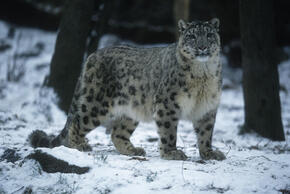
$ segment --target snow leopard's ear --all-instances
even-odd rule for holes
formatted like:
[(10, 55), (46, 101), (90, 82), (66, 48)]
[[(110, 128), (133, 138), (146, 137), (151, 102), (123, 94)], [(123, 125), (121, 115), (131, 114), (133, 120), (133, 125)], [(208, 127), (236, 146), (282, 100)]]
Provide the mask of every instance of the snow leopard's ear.
[(220, 22), (218, 18), (214, 18), (210, 20), (210, 22), (214, 27), (217, 31), (218, 33), (219, 29)]
[(184, 32), (187, 26), (187, 25), (181, 18), (178, 22), (179, 33), (180, 31), (181, 33)]

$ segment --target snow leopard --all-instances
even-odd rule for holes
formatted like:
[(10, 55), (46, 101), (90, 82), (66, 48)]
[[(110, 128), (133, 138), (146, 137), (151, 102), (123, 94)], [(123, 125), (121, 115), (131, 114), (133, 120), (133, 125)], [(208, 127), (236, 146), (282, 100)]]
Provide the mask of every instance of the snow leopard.
[(111, 129), (111, 139), (116, 149), (120, 154), (144, 156), (146, 151), (142, 148), (134, 146), (130, 139), (139, 122), (155, 122), (159, 138), (159, 151), (161, 158), (169, 160), (184, 160), (188, 158), (183, 151), (176, 148), (178, 121), (183, 120), (192, 122), (197, 137), (197, 141), (200, 157), (205, 160), (222, 160), (226, 157), (221, 151), (212, 148), (212, 137), (218, 105), (220, 101), (222, 78), (221, 74), (222, 68), (220, 61), (220, 53), (219, 18), (214, 18), (208, 21), (199, 21), (185, 22), (179, 19), (178, 26), (180, 34), (177, 42), (164, 46), (147, 48), (143, 48), (126, 45), (115, 46), (97, 50), (88, 57), (84, 65), (74, 93), (72, 102), (65, 127), (58, 136), (48, 136), (44, 131), (36, 130), (29, 136), (30, 142), (33, 147), (54, 147), (62, 145), (82, 151), (88, 151), (92, 150), (86, 137), (88, 133), (99, 126), (104, 126)]

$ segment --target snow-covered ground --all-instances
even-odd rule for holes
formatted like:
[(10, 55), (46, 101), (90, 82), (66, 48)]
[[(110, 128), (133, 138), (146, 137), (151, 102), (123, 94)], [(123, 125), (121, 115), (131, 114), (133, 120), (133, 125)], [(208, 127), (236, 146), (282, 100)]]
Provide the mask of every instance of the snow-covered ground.
[[(196, 147), (196, 139), (191, 124), (186, 122), (180, 122), (178, 129), (178, 145), (190, 158), (186, 161), (168, 161), (160, 159), (157, 149), (157, 136), (155, 124), (151, 123), (147, 124), (141, 123), (131, 139), (135, 144), (146, 149), (147, 156), (138, 158), (125, 156), (116, 152), (109, 135), (105, 134), (105, 128), (99, 127), (88, 135), (93, 151), (86, 153), (64, 147), (63, 146), (51, 149), (42, 148), (41, 150), (75, 165), (90, 167), (90, 172), (81, 175), (58, 173), (47, 173), (43, 171), (38, 163), (25, 157), (34, 151), (27, 142), (27, 137), (32, 131), (37, 129), (44, 130), (48, 133), (58, 134), (66, 120), (66, 115), (55, 106), (57, 98), (51, 89), (42, 87), (44, 81), (49, 72), (49, 65), (55, 42), (56, 34), (32, 29), (12, 28), (7, 24), (0, 21), (0, 182), (0, 193), (30, 193), (81, 193), (119, 194), (126, 193), (184, 193), (282, 193), (282, 191), (290, 191), (290, 100), (288, 93), (290, 89), (290, 61), (286, 61), (279, 65), (280, 81), (283, 89), (280, 93), (282, 109), (283, 124), (286, 138), (286, 142), (273, 142), (267, 139), (259, 137), (255, 134), (239, 135), (239, 128), (243, 123), (243, 99), (241, 85), (241, 70), (227, 68), (225, 59), (224, 82), (227, 86), (223, 93), (215, 127), (213, 139), (213, 145), (227, 154), (227, 159), (223, 161), (201, 161)], [(16, 151), (11, 160), (4, 159), (8, 148)]]

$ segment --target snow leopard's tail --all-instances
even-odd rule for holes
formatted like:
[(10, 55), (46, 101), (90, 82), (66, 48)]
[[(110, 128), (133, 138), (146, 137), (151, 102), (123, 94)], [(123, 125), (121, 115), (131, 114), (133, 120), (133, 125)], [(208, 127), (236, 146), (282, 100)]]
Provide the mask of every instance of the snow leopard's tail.
[(61, 133), (57, 136), (56, 137), (53, 135), (48, 135), (44, 132), (40, 130), (36, 130), (31, 133), (28, 138), (29, 141), (32, 147), (36, 148), (37, 147), (46, 147), (51, 148), (56, 147), (61, 145), (65, 145), (66, 147), (66, 141), (65, 141), (67, 134), (67, 130), (65, 129), (63, 129)]

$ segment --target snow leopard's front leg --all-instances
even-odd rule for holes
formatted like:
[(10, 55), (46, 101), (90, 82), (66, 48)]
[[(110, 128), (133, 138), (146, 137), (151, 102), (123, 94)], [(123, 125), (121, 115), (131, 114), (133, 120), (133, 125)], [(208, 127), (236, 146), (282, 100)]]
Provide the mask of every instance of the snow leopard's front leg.
[(165, 106), (161, 106), (156, 112), (156, 116), (155, 120), (158, 127), (158, 133), (160, 138), (159, 141), (159, 149), (160, 155), (163, 159), (172, 160), (185, 160), (188, 158), (187, 157), (182, 150), (178, 150), (176, 147), (177, 133), (177, 128), (178, 120), (176, 116), (176, 110), (172, 109), (169, 108)]
[(215, 120), (216, 114), (216, 110), (213, 110), (204, 115), (203, 117), (195, 122), (194, 123), (195, 131), (197, 136), (198, 142), (199, 152), (202, 159), (208, 160), (212, 159), (217, 160), (223, 160), (226, 158), (224, 154), (221, 151), (212, 149), (212, 137)]

